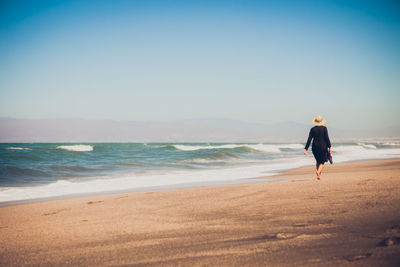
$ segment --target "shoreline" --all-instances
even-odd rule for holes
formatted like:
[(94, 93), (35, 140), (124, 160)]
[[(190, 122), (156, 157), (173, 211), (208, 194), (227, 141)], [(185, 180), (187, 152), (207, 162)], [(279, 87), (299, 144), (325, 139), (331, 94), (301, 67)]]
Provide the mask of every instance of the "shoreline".
[(225, 186), (246, 184), (250, 184), (266, 182), (272, 182), (280, 180), (280, 179), (269, 178), (274, 176), (266, 176), (268, 177), (250, 178), (245, 178), (241, 179), (231, 180), (209, 181), (205, 183), (199, 182), (180, 184), (163, 185), (159, 186), (153, 186), (120, 190), (110, 191), (106, 191), (87, 193), (81, 193), (41, 198), (29, 199), (10, 201), (0, 202), (0, 208), (10, 206), (25, 204), (58, 200), (80, 198), (98, 196), (102, 196), (122, 194), (139, 193), (154, 191), (164, 191), (182, 189)]
[[(116, 190), (94, 192), (69, 194), (63, 195), (39, 198), (15, 200), (0, 202), (0, 207), (10, 206), (23, 204), (49, 201), (76, 198), (107, 195), (142, 192), (157, 191), (173, 190), (177, 189), (196, 188), (208, 187), (223, 186), (269, 182), (279, 181), (285, 173), (312, 166), (312, 164), (304, 166), (287, 169), (279, 171), (275, 174), (268, 176), (264, 176), (245, 178), (230, 180), (221, 180), (202, 182), (196, 182), (180, 184), (175, 184), (155, 186), (150, 186), (135, 188)], [(384, 159), (375, 159), (357, 160), (335, 163), (333, 164), (342, 164), (360, 162), (367, 162), (391, 160), (400, 159), (398, 158), (386, 158)], [(332, 164), (327, 163), (324, 165), (328, 166)]]
[[(0, 202), (0, 208), (2, 207), (18, 205), (32, 203), (77, 198), (96, 196), (111, 195), (129, 193), (133, 193), (155, 191), (160, 191), (180, 189), (224, 186), (270, 182), (280, 181), (284, 175), (286, 173), (313, 166), (312, 164), (278, 171), (277, 173), (269, 176), (263, 176), (244, 178), (229, 180), (219, 180), (203, 182), (196, 182), (176, 184), (171, 184), (155, 186), (150, 186), (135, 188), (116, 190), (94, 192), (82, 193), (75, 193), (48, 197), (28, 199), (14, 200)], [(363, 159), (334, 163), (334, 165), (341, 164), (363, 162), (370, 162), (391, 160), (400, 159), (398, 158), (387, 158), (383, 159)], [(324, 165), (328, 166), (332, 164), (327, 163)]]
[(0, 207), (0, 237), (5, 245), (0, 250), (0, 262), (9, 266), (40, 265), (108, 266), (113, 265), (160, 265), (173, 266), (177, 265), (262, 266), (268, 265), (291, 266), (297, 265), (318, 266), (398, 266), (400, 262), (400, 186), (400, 159), (335, 164), (326, 166), (321, 182), (315, 179), (312, 165), (288, 171), (273, 177), (282, 179), (278, 182), (191, 188), (80, 197)]

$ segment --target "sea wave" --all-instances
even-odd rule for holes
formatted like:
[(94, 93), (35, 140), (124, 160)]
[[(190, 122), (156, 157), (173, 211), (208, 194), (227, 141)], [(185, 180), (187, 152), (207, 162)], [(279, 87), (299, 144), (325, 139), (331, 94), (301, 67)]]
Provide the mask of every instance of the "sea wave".
[(239, 156), (229, 152), (222, 150), (220, 151), (215, 151), (206, 154), (200, 155), (199, 154), (197, 158), (186, 159), (182, 160), (182, 162), (193, 163), (198, 163), (202, 164), (207, 163), (213, 163), (213, 164), (233, 162), (234, 161), (241, 161), (245, 160), (239, 157)]
[[(208, 181), (219, 181), (230, 180), (271, 175), (284, 169), (289, 169), (316, 163), (311, 152), (305, 157), (302, 152), (304, 144), (298, 143), (159, 143), (137, 144), (125, 143), (119, 144), (99, 143), (93, 144), (83, 143), (35, 144), (0, 144), (0, 161), (0, 203), (8, 201), (39, 198), (75, 194), (81, 194), (114, 191), (165, 185), (198, 183), (203, 185)], [(395, 140), (357, 140), (353, 142), (342, 143), (332, 142), (334, 163), (358, 160), (400, 158), (400, 144)], [(13, 148), (31, 148), (32, 150), (24, 151), (19, 149), (7, 150), (8, 147)], [(68, 152), (66, 151), (94, 151), (92, 152)]]
[(378, 148), (374, 145), (372, 144), (370, 144), (362, 143), (358, 143), (356, 144), (365, 148), (374, 149)]
[(219, 152), (215, 152), (208, 155), (207, 157), (214, 159), (218, 159), (231, 158), (237, 158), (239, 157), (231, 153), (224, 151), (217, 151)]
[(333, 146), (332, 151), (335, 152), (361, 152), (369, 150), (364, 146), (360, 145), (344, 145), (342, 146)]
[(139, 189), (142, 188), (170, 186), (196, 183), (202, 186), (206, 183), (229, 181), (233, 181), (246, 178), (271, 176), (282, 170), (294, 167), (306, 166), (308, 161), (305, 159), (298, 159), (294, 161), (275, 161), (268, 164), (256, 165), (241, 167), (222, 168), (198, 170), (181, 170), (165, 172), (163, 171), (153, 171), (140, 174), (122, 175), (106, 177), (92, 177), (92, 179), (83, 181), (59, 180), (49, 184), (36, 186), (16, 187), (6, 187), (0, 188), (0, 202), (17, 201), (30, 199), (49, 198), (70, 195), (94, 193), (107, 192), (113, 191), (114, 192)]
[(175, 149), (185, 151), (205, 150), (216, 149), (229, 149), (246, 148), (252, 150), (261, 152), (276, 153), (280, 153), (282, 148), (283, 149), (302, 149), (304, 146), (301, 144), (227, 144), (223, 145), (172, 145)]
[(62, 149), (70, 151), (84, 152), (89, 151), (93, 151), (93, 146), (89, 145), (61, 145), (63, 146), (58, 146), (57, 149)]
[(393, 141), (395, 142), (377, 142), (378, 145), (387, 146), (400, 146), (400, 142)]
[(396, 158), (400, 157), (400, 148), (391, 148), (375, 149), (369, 146), (355, 145), (339, 145), (337, 146), (333, 146), (332, 151), (333, 157), (335, 162), (343, 162), (355, 160), (381, 159)]
[(5, 149), (14, 150), (32, 150), (30, 148), (20, 147), (8, 147)]
[(223, 148), (231, 149), (246, 146), (244, 145), (231, 144), (223, 145), (219, 145), (215, 146), (211, 145), (182, 145), (176, 144), (178, 145), (172, 145), (175, 149), (185, 151), (205, 150), (216, 149), (225, 149)]
[(18, 177), (16, 178), (22, 177), (26, 178), (27, 177), (46, 177), (50, 176), (50, 174), (44, 171), (38, 170), (39, 169), (28, 168), (21, 166), (15, 166), (4, 165), (0, 166), (0, 177), (2, 177), (2, 179), (13, 177)]
[(274, 153), (280, 153), (281, 151), (281, 149), (291, 149), (295, 150), (296, 149), (301, 149), (305, 147), (301, 144), (260, 144), (256, 144), (254, 145), (248, 145), (249, 148), (259, 151), (263, 152)]
[(75, 165), (49, 165), (48, 168), (55, 171), (64, 171), (81, 172), (85, 172), (98, 170), (94, 168), (88, 168), (83, 166)]

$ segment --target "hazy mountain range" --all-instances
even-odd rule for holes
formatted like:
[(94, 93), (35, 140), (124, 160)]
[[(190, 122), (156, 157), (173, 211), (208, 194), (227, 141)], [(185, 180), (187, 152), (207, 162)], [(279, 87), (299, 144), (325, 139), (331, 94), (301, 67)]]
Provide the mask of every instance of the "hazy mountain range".
[[(271, 124), (250, 123), (226, 119), (207, 119), (185, 120), (162, 122), (121, 121), (107, 120), (65, 119), (24, 119), (0, 118), (0, 142), (305, 142), (311, 125), (300, 124), (295, 122), (286, 122)], [(338, 129), (329, 127), (329, 133), (333, 141), (386, 138), (400, 138), (400, 125), (381, 129), (367, 129), (354, 130)]]

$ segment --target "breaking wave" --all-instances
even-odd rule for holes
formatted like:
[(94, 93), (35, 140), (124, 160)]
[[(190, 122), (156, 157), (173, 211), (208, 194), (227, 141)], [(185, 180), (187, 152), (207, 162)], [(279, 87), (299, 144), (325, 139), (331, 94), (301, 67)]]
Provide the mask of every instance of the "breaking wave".
[[(238, 179), (267, 176), (283, 170), (314, 164), (313, 154), (303, 155), (304, 143), (297, 143), (80, 143), (6, 143), (0, 144), (0, 204), (8, 201), (58, 196), (72, 194), (81, 194), (157, 186), (168, 186), (181, 184), (202, 183), (209, 181), (231, 181)], [(400, 158), (400, 140), (360, 140), (344, 143), (332, 142), (333, 157), (334, 163), (358, 160)]]
[(93, 151), (93, 146), (89, 145), (61, 145), (63, 146), (58, 146), (57, 149), (62, 149), (70, 151), (76, 151), (80, 152)]
[(30, 148), (20, 147), (8, 147), (5, 149), (14, 150), (32, 150)]
[(236, 144), (214, 145), (184, 145), (181, 144), (177, 145), (172, 145), (175, 149), (183, 151), (209, 150), (214, 149), (231, 149), (244, 148), (255, 151), (263, 152), (276, 153), (280, 153), (282, 148), (283, 149), (302, 149), (304, 146), (301, 144)]
[(357, 145), (361, 146), (368, 149), (376, 149), (377, 148), (376, 145), (370, 144), (361, 143), (357, 143)]

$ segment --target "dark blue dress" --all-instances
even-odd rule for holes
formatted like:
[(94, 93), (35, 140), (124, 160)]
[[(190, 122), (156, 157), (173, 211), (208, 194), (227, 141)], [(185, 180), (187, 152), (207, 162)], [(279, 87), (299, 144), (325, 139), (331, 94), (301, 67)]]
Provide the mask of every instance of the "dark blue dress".
[(323, 164), (328, 161), (328, 150), (331, 146), (330, 140), (328, 134), (327, 128), (324, 126), (313, 126), (315, 127), (311, 128), (305, 149), (308, 150), (309, 147), (312, 139), (313, 139), (312, 146), (312, 151), (315, 158), (318, 164)]

